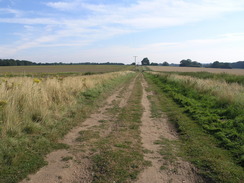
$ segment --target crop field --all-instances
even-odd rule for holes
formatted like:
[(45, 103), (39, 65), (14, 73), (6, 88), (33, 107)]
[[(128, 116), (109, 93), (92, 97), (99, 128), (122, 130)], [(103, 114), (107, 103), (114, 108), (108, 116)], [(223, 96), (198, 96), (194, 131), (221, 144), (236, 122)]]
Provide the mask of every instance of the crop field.
[[(11, 77), (5, 76), (0, 78), (0, 182), (7, 183), (86, 182), (98, 183), (117, 182), (134, 182), (138, 183), (149, 182), (208, 182), (239, 183), (244, 181), (243, 169), (244, 165), (244, 76), (224, 73), (198, 72), (159, 72), (149, 71), (144, 67), (138, 67), (132, 71), (127, 71), (134, 68), (125, 66), (87, 66), (86, 70), (80, 66), (81, 71), (71, 71), (67, 69), (75, 66), (44, 66), (48, 71), (36, 71), (43, 66), (28, 67), (29, 72), (38, 74), (22, 76), (13, 72)], [(90, 74), (80, 74), (74, 75), (73, 72), (82, 72)], [(116, 73), (114, 68), (121, 68)], [(63, 75), (62, 71), (68, 73)]]
[(116, 65), (53, 65), (49, 66), (4, 66), (0, 67), (0, 75), (8, 74), (6, 75), (12, 74), (16, 75), (17, 74), (28, 74), (45, 73), (49, 74), (56, 73), (87, 73), (85, 72), (99, 73), (110, 72), (127, 70), (130, 69), (130, 66)]
[(223, 69), (207, 68), (188, 67), (178, 67), (162, 66), (147, 66), (151, 69), (150, 70), (154, 71), (167, 72), (202, 72), (219, 73), (224, 73), (238, 75), (244, 75), (244, 69)]

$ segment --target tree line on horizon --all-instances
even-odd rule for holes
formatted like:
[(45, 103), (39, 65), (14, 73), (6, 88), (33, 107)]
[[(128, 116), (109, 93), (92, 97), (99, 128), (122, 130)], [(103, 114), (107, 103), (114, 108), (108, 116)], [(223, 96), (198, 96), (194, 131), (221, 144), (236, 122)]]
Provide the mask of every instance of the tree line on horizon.
[(184, 59), (180, 61), (180, 64), (170, 64), (167, 62), (166, 61), (162, 63), (154, 63), (153, 61), (151, 64), (148, 58), (144, 58), (141, 62), (142, 65), (160, 66), (172, 66), (189, 67), (198, 67), (215, 68), (221, 68), (230, 69), (235, 68), (244, 69), (244, 61), (240, 61), (232, 63), (215, 61), (215, 62), (208, 64), (202, 64), (196, 61), (192, 61), (191, 59)]
[[(202, 64), (196, 61), (192, 61), (191, 59), (184, 59), (180, 61), (180, 64), (169, 64), (169, 63), (165, 61), (162, 63), (157, 63), (151, 62), (151, 64), (149, 60), (146, 56), (141, 62), (142, 65), (161, 66), (171, 66), (190, 67), (198, 67), (217, 68), (227, 68), (225, 69), (237, 68), (244, 69), (244, 61), (240, 61), (232, 63), (227, 63), (216, 61), (212, 63), (208, 64)], [(19, 66), (44, 65), (126, 65), (123, 63), (110, 63), (112, 62), (98, 63), (89, 62), (79, 63), (64, 63), (60, 62), (48, 63), (38, 63), (25, 60), (5, 59), (0, 59), (0, 66)], [(131, 65), (135, 65), (134, 61)]]
[(0, 59), (0, 66), (23, 66), (40, 65), (126, 65), (122, 63), (113, 63), (109, 62), (99, 63), (86, 62), (82, 63), (64, 63), (60, 62), (48, 63), (39, 63), (23, 60), (7, 59)]

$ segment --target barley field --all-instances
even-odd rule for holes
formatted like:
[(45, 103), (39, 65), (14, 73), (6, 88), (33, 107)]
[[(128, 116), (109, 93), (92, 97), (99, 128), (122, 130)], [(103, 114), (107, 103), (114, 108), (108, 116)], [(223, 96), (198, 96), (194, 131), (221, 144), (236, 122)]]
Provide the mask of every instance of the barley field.
[(21, 74), (50, 73), (82, 73), (89, 72), (98, 73), (111, 72), (118, 71), (127, 70), (131, 68), (130, 66), (120, 65), (52, 65), (50, 66), (4, 66), (0, 67), (0, 73), (1, 75), (6, 74)]
[(154, 71), (171, 72), (204, 72), (219, 73), (223, 73), (239, 75), (244, 75), (244, 69), (221, 69), (209, 68), (205, 68), (189, 67), (174, 67), (166, 66), (168, 67), (162, 66), (149, 66), (147, 67), (151, 69), (150, 70)]

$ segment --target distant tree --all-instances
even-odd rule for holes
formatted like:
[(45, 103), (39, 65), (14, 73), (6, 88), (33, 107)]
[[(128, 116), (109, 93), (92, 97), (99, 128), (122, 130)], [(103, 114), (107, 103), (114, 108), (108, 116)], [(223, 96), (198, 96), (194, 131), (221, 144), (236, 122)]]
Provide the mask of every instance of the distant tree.
[(148, 58), (144, 58), (141, 62), (142, 65), (150, 65), (150, 62)]
[(171, 63), (170, 66), (178, 67), (180, 65), (178, 64)]
[(7, 59), (0, 59), (0, 66), (20, 66), (31, 65), (35, 65), (36, 63), (28, 61), (23, 60), (19, 61), (21, 60)]
[(163, 62), (162, 66), (169, 66), (169, 63), (167, 62)]
[(201, 67), (202, 65), (202, 64), (195, 61), (193, 61), (190, 59), (185, 59), (187, 60), (182, 60), (180, 61), (180, 65), (178, 66), (183, 67)]
[(185, 60), (181, 60), (180, 62), (180, 66), (183, 67), (189, 67), (190, 66), (192, 61), (190, 60), (192, 59), (189, 59)]
[(211, 64), (210, 65), (211, 68), (222, 68), (231, 69), (232, 68), (230, 64), (231, 63), (225, 63), (217, 61), (216, 61)]
[(158, 63), (153, 63), (153, 61), (150, 65), (154, 66), (158, 66)]
[(201, 67), (202, 65), (202, 64), (195, 61), (192, 62), (190, 67)]
[(210, 65), (210, 67), (215, 68), (219, 68), (220, 64), (220, 62), (219, 61), (215, 61), (215, 63), (214, 61), (212, 65)]
[(237, 61), (239, 62), (231, 63), (231, 67), (234, 68), (240, 68), (244, 69), (244, 61)]
[(134, 62), (132, 63), (131, 64), (131, 65), (135, 65), (135, 62)]

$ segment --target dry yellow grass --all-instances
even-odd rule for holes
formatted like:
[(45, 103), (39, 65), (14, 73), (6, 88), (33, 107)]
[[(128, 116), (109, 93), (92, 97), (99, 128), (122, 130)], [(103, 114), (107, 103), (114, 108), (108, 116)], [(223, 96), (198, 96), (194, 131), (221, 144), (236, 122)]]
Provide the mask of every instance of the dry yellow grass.
[(204, 68), (188, 67), (181, 67), (159, 66), (148, 66), (151, 70), (155, 71), (170, 72), (204, 72), (219, 73), (223, 73), (239, 75), (244, 75), (244, 69), (222, 69), (208, 68)]
[(0, 131), (0, 136), (3, 137), (10, 133), (17, 134), (27, 126), (35, 126), (35, 129), (39, 129), (43, 126), (52, 126), (55, 120), (52, 119), (60, 119), (65, 112), (76, 103), (79, 93), (88, 89), (90, 89), (114, 78), (130, 73), (128, 70), (124, 72), (116, 72), (99, 75), (83, 76), (73, 76), (62, 78), (57, 77), (41, 79), (36, 78), (24, 77), (0, 78), (0, 122), (1, 126)]

